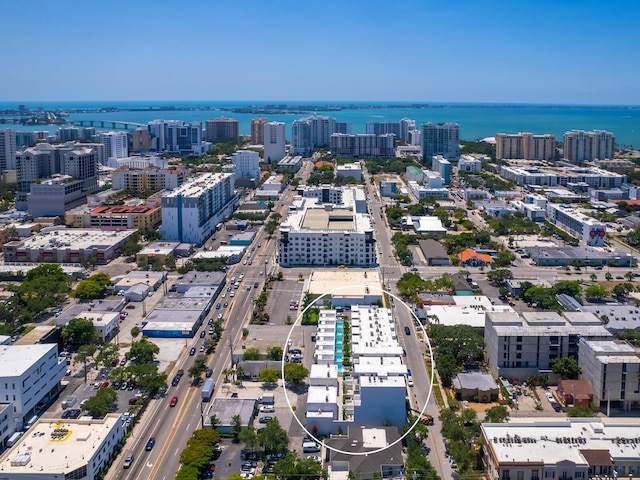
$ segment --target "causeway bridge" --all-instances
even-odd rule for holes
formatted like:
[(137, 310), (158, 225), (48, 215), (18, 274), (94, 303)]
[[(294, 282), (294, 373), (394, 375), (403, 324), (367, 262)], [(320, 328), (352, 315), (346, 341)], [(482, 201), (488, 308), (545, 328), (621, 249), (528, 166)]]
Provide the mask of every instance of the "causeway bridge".
[(147, 124), (138, 123), (129, 121), (109, 120), (72, 120), (67, 123), (77, 126), (88, 126), (95, 127), (116, 129), (133, 130), (142, 127), (147, 127)]

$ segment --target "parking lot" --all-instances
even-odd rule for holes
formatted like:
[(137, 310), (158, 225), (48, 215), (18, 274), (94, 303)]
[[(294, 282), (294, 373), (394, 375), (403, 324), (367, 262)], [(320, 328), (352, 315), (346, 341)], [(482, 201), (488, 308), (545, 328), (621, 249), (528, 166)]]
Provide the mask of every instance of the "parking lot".
[(274, 287), (270, 292), (269, 299), (265, 309), (270, 316), (269, 323), (276, 325), (285, 325), (288, 317), (292, 323), (297, 319), (298, 310), (290, 310), (290, 305), (292, 300), (301, 302), (303, 283), (298, 281), (286, 280), (273, 282)]

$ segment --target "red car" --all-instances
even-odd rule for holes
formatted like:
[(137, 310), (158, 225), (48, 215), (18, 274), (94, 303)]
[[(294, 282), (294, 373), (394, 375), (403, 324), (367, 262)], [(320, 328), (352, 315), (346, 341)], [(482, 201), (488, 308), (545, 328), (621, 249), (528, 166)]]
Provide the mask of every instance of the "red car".
[(169, 406), (171, 407), (175, 407), (178, 401), (178, 397), (177, 396), (173, 396), (170, 402)]

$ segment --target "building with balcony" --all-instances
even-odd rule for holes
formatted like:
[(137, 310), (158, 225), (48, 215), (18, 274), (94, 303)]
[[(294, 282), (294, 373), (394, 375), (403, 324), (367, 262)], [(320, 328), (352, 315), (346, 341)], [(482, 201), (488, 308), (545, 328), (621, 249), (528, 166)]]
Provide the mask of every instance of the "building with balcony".
[(432, 158), (432, 171), (437, 173), (443, 180), (444, 185), (448, 185), (450, 183), (451, 173), (451, 163), (445, 158), (441, 155), (437, 155)]
[(66, 224), (78, 228), (127, 229), (132, 229), (136, 230), (140, 228), (144, 229), (148, 228), (153, 229), (157, 228), (161, 222), (161, 208), (156, 207), (141, 206), (103, 206), (95, 208), (89, 211), (85, 209), (81, 211), (70, 211), (65, 216), (65, 220)]
[(263, 157), (265, 162), (269, 164), (278, 162), (284, 158), (286, 154), (285, 145), (285, 124), (282, 122), (269, 122), (264, 124), (263, 138), (263, 142), (262, 144), (264, 148)]
[(187, 176), (187, 171), (184, 166), (179, 165), (167, 168), (147, 167), (142, 169), (133, 167), (122, 166), (111, 173), (113, 190), (128, 190), (134, 194), (139, 194), (151, 191), (172, 190), (182, 186), (186, 180)]
[(193, 181), (183, 185), (179, 188), (174, 190), (162, 198), (162, 225), (160, 229), (163, 240), (201, 245), (215, 232), (217, 224), (234, 211), (238, 204), (238, 198), (233, 189), (233, 175), (228, 173), (208, 173), (198, 177)]
[(366, 213), (366, 203), (360, 211), (353, 196), (349, 198), (345, 196), (344, 203), (322, 203), (322, 199), (305, 197), (297, 200), (294, 210), (290, 210), (288, 217), (281, 223), (278, 247), (279, 254), (278, 259), (281, 266), (325, 265), (371, 266), (376, 264), (376, 254), (374, 232), (370, 217)]
[(0, 171), (7, 170), (16, 170), (16, 153), (17, 149), (16, 140), (16, 131), (11, 129), (6, 129), (4, 130), (0, 130)]
[(129, 154), (128, 149), (128, 138), (126, 132), (100, 132), (98, 139), (99, 143), (103, 144), (105, 148), (104, 157), (107, 159), (116, 159), (128, 157)]
[(301, 155), (305, 156), (311, 153), (314, 148), (323, 147), (328, 147), (330, 143), (330, 138), (332, 134), (336, 133), (336, 119), (332, 117), (314, 115), (293, 121), (292, 126), (292, 132), (291, 155)]
[(237, 143), (239, 136), (239, 122), (235, 119), (220, 117), (221, 118), (207, 120), (205, 124), (205, 131), (204, 140), (214, 143), (221, 142), (233, 142)]
[(268, 123), (268, 119), (258, 116), (258, 119), (251, 119), (251, 145), (264, 145), (264, 126)]
[(249, 150), (241, 150), (235, 152), (232, 156), (232, 163), (234, 167), (234, 173), (236, 181), (241, 178), (245, 178), (252, 179), (257, 182), (260, 178), (260, 158), (257, 152)]
[(347, 157), (355, 157), (353, 158), (374, 156), (391, 157), (395, 155), (396, 136), (392, 134), (382, 134), (378, 135), (370, 134), (349, 134), (333, 133), (330, 138), (330, 147), (332, 155)]
[(581, 164), (587, 161), (608, 159), (612, 158), (615, 144), (615, 137), (612, 133), (601, 130), (596, 130), (587, 132), (582, 130), (573, 130), (565, 133), (563, 139), (563, 158), (570, 163)]
[(555, 159), (555, 136), (550, 134), (537, 135), (522, 132), (515, 134), (498, 133), (495, 137), (496, 141), (496, 159), (519, 159), (539, 161), (550, 161)]
[(525, 379), (532, 375), (550, 374), (555, 361), (564, 357), (578, 359), (579, 343), (580, 339), (597, 340), (611, 339), (611, 335), (605, 328), (599, 318), (592, 314), (580, 312), (566, 312), (561, 316), (555, 312), (524, 312), (520, 315), (514, 312), (488, 312), (486, 316), (485, 329), (486, 357), (493, 376), (511, 379)]
[(460, 129), (458, 124), (454, 123), (445, 123), (441, 124), (427, 123), (422, 125), (423, 158), (429, 161), (436, 155), (441, 155), (445, 158), (452, 161), (458, 161), (460, 154)]

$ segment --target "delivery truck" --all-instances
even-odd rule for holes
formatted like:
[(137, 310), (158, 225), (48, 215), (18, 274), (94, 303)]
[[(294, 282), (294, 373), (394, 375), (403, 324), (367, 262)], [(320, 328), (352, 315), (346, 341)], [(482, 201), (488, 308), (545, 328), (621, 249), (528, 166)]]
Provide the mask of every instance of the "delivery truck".
[(202, 388), (202, 401), (206, 402), (210, 401), (214, 393), (215, 386), (215, 382), (212, 378), (208, 378), (205, 382)]

